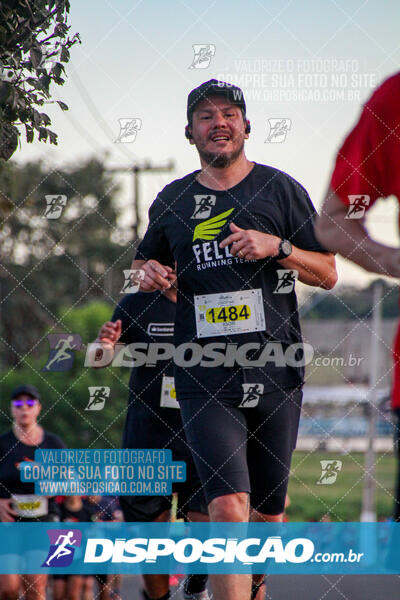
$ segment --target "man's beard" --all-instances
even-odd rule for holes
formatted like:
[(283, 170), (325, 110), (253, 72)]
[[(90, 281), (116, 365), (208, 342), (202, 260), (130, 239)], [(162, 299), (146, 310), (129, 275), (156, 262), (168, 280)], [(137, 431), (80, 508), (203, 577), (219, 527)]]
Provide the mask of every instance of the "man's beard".
[(241, 145), (237, 149), (232, 152), (227, 154), (223, 154), (208, 152), (206, 152), (198, 147), (197, 149), (201, 158), (205, 161), (208, 166), (216, 168), (225, 168), (229, 166), (236, 161), (239, 156), (242, 152), (244, 148), (244, 139)]

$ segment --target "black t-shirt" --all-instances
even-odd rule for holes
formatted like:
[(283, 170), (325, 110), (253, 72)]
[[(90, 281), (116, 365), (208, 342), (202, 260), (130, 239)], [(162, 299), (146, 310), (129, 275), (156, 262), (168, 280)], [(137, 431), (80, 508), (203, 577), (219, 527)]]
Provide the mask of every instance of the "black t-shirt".
[[(34, 461), (34, 454), (36, 449), (50, 449), (65, 448), (66, 446), (62, 440), (56, 435), (52, 433), (44, 431), (44, 438), (40, 444), (33, 446), (24, 444), (18, 440), (12, 430), (0, 436), (0, 498), (9, 498), (12, 494), (30, 495), (34, 495), (34, 482), (21, 482), (19, 466), (21, 462), (28, 461)], [(49, 499), (49, 512), (56, 512), (54, 500)]]
[[(115, 309), (111, 320), (115, 323), (119, 318), (122, 322), (122, 333), (118, 343), (128, 344), (173, 343), (176, 304), (159, 292), (149, 293), (139, 292), (125, 296)], [(158, 361), (153, 365), (147, 364), (132, 368), (129, 385), (131, 393), (156, 409), (160, 406), (160, 400), (161, 382), (163, 374), (167, 376), (173, 376), (173, 362), (169, 361)], [(143, 354), (148, 353), (145, 347), (139, 351)]]
[[(154, 364), (146, 364), (132, 368), (130, 378), (128, 412), (124, 430), (123, 446), (129, 448), (137, 448), (138, 440), (137, 433), (138, 429), (148, 432), (149, 443), (153, 440), (153, 445), (164, 444), (173, 436), (171, 432), (183, 429), (179, 409), (167, 406), (162, 396), (175, 394), (173, 360), (159, 360)], [(176, 304), (160, 292), (148, 293), (139, 292), (125, 296), (117, 306), (112, 317), (112, 321), (122, 320), (122, 332), (119, 342), (127, 345), (134, 344), (168, 343), (173, 345), (174, 337), (174, 327)], [(142, 355), (149, 353), (146, 347), (140, 350)], [(178, 444), (180, 440), (175, 440), (174, 445)]]
[[(212, 342), (228, 342), (233, 344), (258, 343), (263, 347), (268, 341), (280, 342), (285, 351), (289, 345), (301, 342), (301, 336), (295, 292), (277, 293), (283, 268), (274, 258), (252, 261), (230, 256), (229, 249), (220, 249), (218, 244), (231, 233), (228, 225), (233, 221), (239, 228), (256, 230), (290, 240), (295, 246), (308, 251), (327, 252), (315, 238), (313, 223), (316, 212), (305, 189), (290, 176), (274, 168), (256, 163), (251, 172), (238, 184), (227, 190), (213, 190), (205, 187), (196, 180), (197, 171), (171, 183), (164, 188), (150, 207), (148, 228), (136, 254), (137, 259), (154, 259), (170, 266), (177, 262), (178, 286), (177, 318), (175, 328), (175, 345), (194, 342), (203, 346)], [(283, 366), (280, 357), (278, 365), (268, 361), (265, 367), (253, 367), (223, 366), (212, 368), (196, 365), (192, 367), (175, 365), (175, 381), (178, 398), (205, 397), (210, 394), (228, 398), (241, 397), (246, 383), (263, 383), (265, 391), (278, 387), (290, 387), (303, 383), (304, 367)], [(245, 321), (244, 329), (229, 329), (225, 334), (221, 333), (222, 321), (230, 317), (229, 310), (220, 312), (224, 304), (236, 306), (232, 311), (233, 327), (242, 327)], [(209, 335), (214, 325), (218, 328), (219, 335)], [(249, 290), (246, 295), (238, 293)]]

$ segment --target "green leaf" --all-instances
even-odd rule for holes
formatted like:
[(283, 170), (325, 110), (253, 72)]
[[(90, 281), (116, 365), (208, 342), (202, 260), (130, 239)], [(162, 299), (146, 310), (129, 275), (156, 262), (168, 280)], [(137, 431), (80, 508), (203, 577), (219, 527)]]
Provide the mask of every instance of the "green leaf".
[(33, 123), (36, 126), (34, 127), (39, 127), (41, 123), (41, 117), (39, 112), (35, 109), (33, 109), (33, 115), (32, 113)]
[(41, 84), (39, 80), (32, 77), (28, 77), (26, 80), (26, 84), (27, 83), (36, 89), (40, 89), (42, 88)]
[(0, 26), (0, 44), (2, 45), (6, 42), (7, 38), (7, 31), (4, 27)]
[(51, 144), (57, 145), (57, 134), (50, 130), (46, 130), (48, 131), (49, 140)]
[(44, 127), (40, 127), (39, 130), (39, 141), (46, 141), (48, 136), (48, 130)]
[(68, 50), (64, 45), (61, 50), (60, 56), (60, 60), (63, 62), (68, 62), (70, 58), (70, 54)]
[(17, 107), (20, 112), (21, 115), (27, 105), (27, 103), (26, 99), (22, 93), (19, 93), (19, 95), (17, 101)]
[(10, 158), (17, 148), (18, 144), (18, 139), (19, 133), (16, 127), (4, 122), (2, 134), (0, 141), (0, 158), (7, 160)]
[(61, 63), (57, 62), (56, 62), (51, 70), (51, 74), (55, 76), (56, 77), (60, 77), (63, 70), (63, 67)]
[(25, 124), (26, 133), (26, 137), (27, 143), (32, 143), (34, 138), (34, 131), (32, 127), (27, 124)]
[(4, 105), (7, 101), (10, 94), (11, 87), (9, 83), (3, 82), (0, 81), (0, 105)]
[(51, 124), (51, 120), (49, 116), (45, 113), (40, 113), (41, 121), (45, 126), (49, 125)]
[(33, 67), (37, 68), (40, 64), (42, 60), (42, 52), (39, 46), (35, 46), (31, 48), (30, 53), (30, 59), (32, 63)]
[(61, 101), (57, 101), (58, 104), (63, 111), (69, 110), (69, 108), (67, 104)]
[(40, 84), (42, 89), (48, 93), (49, 91), (49, 86), (51, 81), (51, 77), (50, 76), (46, 74), (39, 78)]

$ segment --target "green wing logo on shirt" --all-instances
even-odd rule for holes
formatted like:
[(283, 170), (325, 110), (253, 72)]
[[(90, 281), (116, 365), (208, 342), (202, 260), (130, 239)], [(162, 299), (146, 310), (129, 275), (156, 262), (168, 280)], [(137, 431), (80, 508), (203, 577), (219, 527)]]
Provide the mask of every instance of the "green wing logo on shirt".
[(227, 221), (228, 216), (229, 216), (235, 208), (232, 208), (209, 219), (200, 223), (196, 226), (194, 230), (193, 241), (197, 239), (209, 240), (213, 240), (216, 238)]

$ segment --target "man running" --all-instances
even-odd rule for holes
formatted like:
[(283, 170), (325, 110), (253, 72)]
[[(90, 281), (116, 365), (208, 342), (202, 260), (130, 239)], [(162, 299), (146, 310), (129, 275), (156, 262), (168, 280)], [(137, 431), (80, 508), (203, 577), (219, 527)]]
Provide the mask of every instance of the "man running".
[[(172, 361), (157, 360), (154, 364), (132, 367), (129, 385), (129, 399), (123, 439), (123, 448), (171, 448), (173, 460), (186, 461), (187, 478), (184, 483), (174, 484), (174, 491), (178, 493), (178, 506), (177, 517), (192, 521), (208, 521), (206, 505), (199, 480), (184, 433), (179, 407), (176, 401)], [(105, 346), (119, 342), (127, 345), (134, 344), (145, 346), (156, 343), (173, 343), (173, 337), (176, 303), (176, 288), (172, 287), (164, 293), (145, 294), (141, 293), (126, 295), (115, 309), (112, 319), (101, 327), (98, 338)], [(161, 496), (120, 496), (120, 504), (126, 522), (168, 521), (170, 517), (171, 497)], [(143, 596), (145, 600), (167, 600), (170, 596), (168, 574), (161, 575), (143, 574), (144, 585)], [(208, 594), (205, 588), (207, 577), (202, 575), (192, 575), (184, 582), (184, 600), (208, 600)]]
[[(317, 236), (325, 246), (354, 262), (368, 271), (398, 278), (400, 277), (400, 249), (376, 242), (370, 236), (365, 226), (366, 213), (378, 198), (386, 198), (394, 194), (400, 202), (400, 112), (398, 108), (400, 101), (400, 72), (385, 81), (373, 94), (364, 106), (359, 121), (347, 137), (338, 153), (335, 167), (317, 225)], [(395, 364), (392, 397), (392, 407), (397, 417), (396, 442), (398, 457), (397, 485), (395, 495), (394, 519), (400, 522), (400, 324), (395, 341), (393, 355)]]
[[(214, 521), (246, 521), (249, 517), (249, 493), (253, 520), (282, 521), (292, 451), (295, 447), (302, 394), (303, 368), (296, 358), (301, 338), (295, 293), (274, 293), (279, 279), (278, 269), (297, 270), (299, 281), (330, 290), (336, 282), (335, 260), (315, 239), (313, 224), (315, 210), (305, 189), (288, 175), (274, 168), (248, 161), (243, 147), (250, 131), (243, 94), (239, 88), (213, 79), (192, 90), (188, 98), (186, 136), (199, 153), (202, 168), (166, 186), (150, 207), (148, 228), (131, 268), (142, 268), (146, 274), (141, 283), (142, 291), (169, 289), (176, 263), (178, 278), (178, 293), (175, 346), (196, 341), (206, 355), (199, 361), (175, 364), (175, 383), (188, 441), (206, 493), (210, 517)], [(250, 577), (242, 575), (216, 575), (211, 578), (216, 600), (245, 600), (262, 597), (264, 590), (260, 576), (255, 577), (252, 593)], [(202, 196), (212, 197), (211, 213), (201, 221), (192, 217), (194, 208)], [(248, 407), (240, 407), (249, 384), (258, 385), (263, 394)]]
[[(53, 522), (59, 520), (59, 511), (54, 498), (35, 494), (34, 483), (21, 481), (20, 464), (27, 461), (34, 461), (36, 449), (66, 448), (64, 442), (56, 435), (43, 429), (38, 421), (42, 406), (39, 392), (35, 386), (23, 384), (14, 389), (11, 394), (11, 412), (13, 420), (12, 429), (0, 436), (0, 522)], [(18, 575), (14, 574), (0, 574), (0, 600), (18, 600), (23, 588), (25, 600), (44, 600), (46, 595), (47, 573)], [(24, 540), (21, 536), (21, 557), (24, 557)]]

